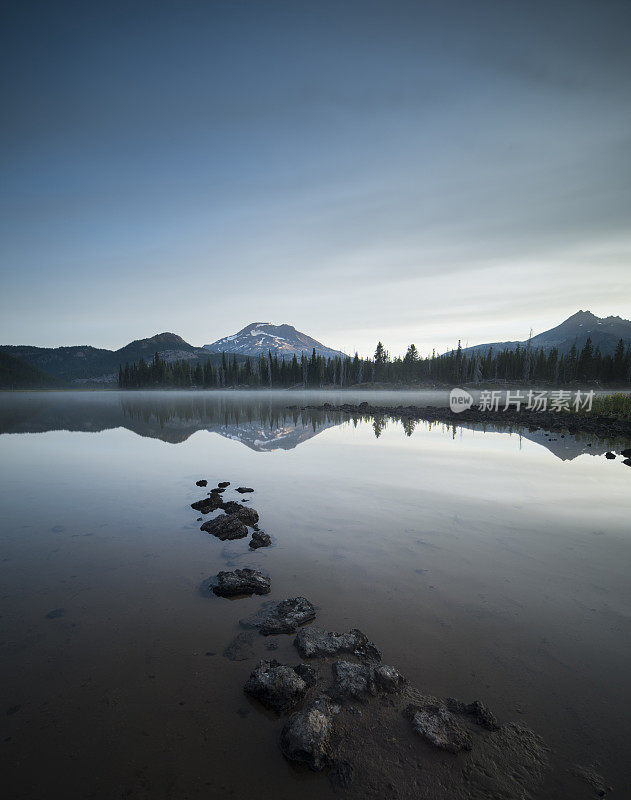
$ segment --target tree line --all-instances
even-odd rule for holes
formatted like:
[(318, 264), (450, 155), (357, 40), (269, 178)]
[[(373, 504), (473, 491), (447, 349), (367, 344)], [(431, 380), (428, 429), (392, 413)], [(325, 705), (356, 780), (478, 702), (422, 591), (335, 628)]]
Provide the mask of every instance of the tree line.
[(371, 383), (379, 383), (391, 385), (446, 384), (450, 385), (507, 382), (536, 382), (548, 384), (570, 384), (576, 382), (622, 383), (631, 382), (631, 349), (621, 338), (613, 354), (602, 354), (589, 337), (581, 351), (575, 345), (565, 354), (554, 348), (549, 351), (526, 344), (512, 349), (465, 352), (460, 345), (449, 353), (422, 357), (413, 343), (409, 346), (405, 356), (392, 358), (380, 341), (372, 358), (346, 357), (326, 358), (313, 351), (310, 357), (305, 354), (286, 359), (271, 353), (238, 361), (235, 355), (222, 354), (221, 363), (181, 360), (167, 362), (156, 353), (152, 361), (120, 365), (118, 381), (119, 388), (175, 387), (180, 388), (281, 388), (296, 387), (313, 388), (329, 386), (343, 387)]

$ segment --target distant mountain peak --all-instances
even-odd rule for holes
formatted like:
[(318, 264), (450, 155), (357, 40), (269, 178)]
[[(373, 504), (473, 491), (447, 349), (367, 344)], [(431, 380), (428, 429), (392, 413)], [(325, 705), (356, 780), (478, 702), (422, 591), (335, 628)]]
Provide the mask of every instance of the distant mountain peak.
[[(609, 316), (601, 319), (588, 310), (581, 309), (566, 319), (557, 326), (534, 336), (530, 340), (530, 345), (534, 348), (542, 348), (546, 351), (556, 348), (560, 352), (568, 352), (574, 344), (579, 349), (585, 346), (586, 339), (590, 338), (594, 347), (599, 347), (603, 354), (612, 353), (621, 339), (627, 344), (631, 344), (631, 322), (618, 316)], [(489, 343), (466, 348), (469, 351), (487, 352), (491, 347), (496, 352), (506, 349), (513, 350), (518, 346), (522, 347), (526, 345), (527, 341), (507, 341)]]
[(317, 340), (298, 330), (293, 326), (286, 323), (277, 325), (267, 322), (254, 322), (247, 325), (235, 334), (224, 337), (203, 347), (211, 352), (236, 353), (247, 356), (256, 357), (269, 351), (281, 357), (291, 358), (295, 355), (299, 357), (303, 353), (309, 354), (315, 349), (316, 353), (327, 358), (342, 356), (341, 352), (328, 347)]

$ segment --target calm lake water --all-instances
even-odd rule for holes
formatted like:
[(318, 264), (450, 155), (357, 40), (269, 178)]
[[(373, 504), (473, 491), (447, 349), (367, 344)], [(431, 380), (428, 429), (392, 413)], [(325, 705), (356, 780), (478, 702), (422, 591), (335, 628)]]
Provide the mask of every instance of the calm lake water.
[[(257, 636), (247, 660), (231, 661), (222, 652), (240, 631), (239, 620), (257, 609), (262, 598), (227, 600), (208, 595), (205, 582), (221, 569), (250, 566), (272, 576), (271, 600), (304, 595), (318, 606), (318, 623), (332, 630), (362, 629), (412, 682), (434, 694), (483, 700), (501, 720), (524, 721), (547, 740), (556, 772), (540, 797), (564, 799), (564, 773), (570, 763), (597, 764), (618, 798), (630, 797), (631, 685), (631, 468), (604, 458), (605, 446), (594, 440), (532, 434), (367, 420), (283, 410), (283, 406), (342, 398), (288, 393), (16, 393), (0, 395), (2, 651), (2, 768), (13, 798), (232, 798), (316, 798), (334, 796), (325, 776), (293, 770), (276, 749), (281, 723), (243, 695), (242, 686), (259, 658), (298, 661), (291, 637), (273, 637), (280, 647), (270, 654), (268, 638)], [(190, 504), (223, 479), (231, 482), (226, 499), (239, 484), (256, 488), (250, 498), (275, 546), (251, 552), (245, 540), (223, 543), (202, 532)], [(446, 401), (445, 397), (382, 393), (392, 405)], [(342, 399), (375, 401), (375, 393)], [(199, 478), (208, 478), (208, 490), (194, 486)]]

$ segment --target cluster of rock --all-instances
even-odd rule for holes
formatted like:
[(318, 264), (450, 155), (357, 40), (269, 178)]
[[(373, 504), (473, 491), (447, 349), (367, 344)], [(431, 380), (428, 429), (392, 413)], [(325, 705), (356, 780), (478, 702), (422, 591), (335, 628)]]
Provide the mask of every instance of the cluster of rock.
[[(233, 662), (253, 658), (255, 638), (294, 634), (293, 644), (303, 661), (292, 665), (271, 658), (259, 660), (244, 685), (244, 693), (283, 719), (279, 737), (279, 748), (286, 759), (315, 771), (326, 771), (332, 786), (350, 791), (355, 798), (392, 796), (462, 800), (496, 797), (505, 800), (524, 800), (540, 784), (547, 765), (546, 749), (540, 739), (526, 727), (510, 724), (501, 725), (481, 701), (467, 703), (452, 698), (440, 699), (425, 694), (414, 688), (396, 667), (383, 664), (380, 649), (357, 627), (342, 633), (311, 625), (316, 618), (316, 607), (304, 596), (264, 602), (255, 614), (239, 621), (243, 629), (223, 652)], [(229, 483), (223, 482), (191, 507), (203, 514), (221, 509), (224, 513), (205, 522), (200, 528), (222, 540), (243, 539), (253, 529), (250, 547), (268, 546), (271, 540), (258, 526), (258, 512), (235, 501), (224, 501), (223, 494)], [(270, 578), (253, 568), (218, 572), (211, 590), (221, 597), (269, 594), (271, 587)], [(277, 649), (277, 643), (268, 639), (267, 650)], [(253, 491), (239, 486), (240, 494)]]
[[(400, 796), (462, 798), (496, 797), (522, 799), (539, 784), (547, 766), (546, 747), (532, 731), (522, 725), (500, 725), (488, 708), (479, 701), (468, 703), (448, 697), (444, 701), (417, 691), (395, 667), (382, 664), (380, 650), (358, 628), (342, 634), (311, 626), (299, 629), (293, 643), (301, 657), (311, 663), (283, 664), (275, 660), (260, 660), (244, 685), (244, 692), (280, 716), (287, 715), (280, 732), (279, 747), (285, 758), (316, 771), (326, 770), (335, 788), (352, 789), (355, 797)], [(308, 608), (306, 598), (295, 598), (279, 604), (265, 603), (256, 617), (241, 623), (264, 631), (264, 621), (299, 607)], [(461, 763), (449, 762), (450, 757), (464, 759)]]
[[(254, 508), (243, 505), (233, 500), (225, 501), (222, 495), (231, 482), (223, 481), (210, 491), (206, 497), (191, 504), (193, 509), (205, 515), (221, 509), (225, 513), (207, 521), (200, 527), (202, 531), (212, 534), (222, 541), (245, 538), (249, 535), (248, 527), (252, 527), (252, 536), (249, 545), (252, 549), (270, 546), (272, 542), (271, 537), (258, 527), (259, 517), (258, 513)], [(241, 494), (254, 492), (253, 488), (245, 487), (239, 487), (235, 490)], [(206, 486), (208, 480), (202, 479), (195, 483), (199, 486)]]

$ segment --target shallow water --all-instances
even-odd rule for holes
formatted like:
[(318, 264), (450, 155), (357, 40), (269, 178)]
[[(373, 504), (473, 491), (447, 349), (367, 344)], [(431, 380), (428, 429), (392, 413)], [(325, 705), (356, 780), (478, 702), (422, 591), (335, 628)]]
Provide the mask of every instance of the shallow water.
[[(2, 646), (2, 748), (5, 779), (16, 783), (11, 797), (44, 798), (57, 786), (68, 798), (203, 798), (332, 797), (326, 778), (291, 768), (276, 750), (280, 723), (241, 693), (243, 684), (259, 657), (298, 661), (289, 637), (275, 637), (279, 650), (268, 652), (269, 639), (257, 636), (250, 660), (229, 661), (222, 650), (241, 631), (238, 622), (259, 606), (261, 598), (226, 600), (207, 595), (204, 581), (229, 565), (258, 567), (272, 577), (272, 600), (303, 594), (318, 606), (318, 623), (335, 630), (360, 627), (410, 680), (433, 694), (484, 700), (501, 719), (525, 721), (547, 741), (557, 773), (541, 797), (564, 797), (563, 769), (570, 763), (597, 764), (620, 799), (631, 785), (627, 743), (631, 738), (631, 615), (629, 507), (631, 468), (604, 458), (605, 446), (594, 440), (426, 425), (406, 426), (387, 420), (344, 420), (338, 415), (283, 411), (283, 406), (320, 401), (382, 401), (377, 395), (307, 397), (301, 393), (14, 393), (0, 396)], [(207, 492), (194, 484), (207, 477), (210, 488), (223, 479), (242, 486), (255, 487), (251, 500), (275, 546), (250, 553), (246, 540), (223, 543), (201, 532), (190, 504)], [(444, 402), (447, 396), (389, 393), (383, 403)]]

